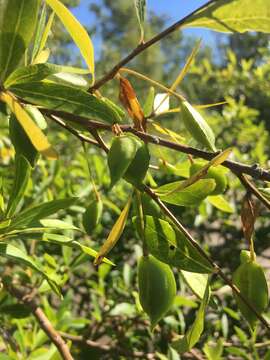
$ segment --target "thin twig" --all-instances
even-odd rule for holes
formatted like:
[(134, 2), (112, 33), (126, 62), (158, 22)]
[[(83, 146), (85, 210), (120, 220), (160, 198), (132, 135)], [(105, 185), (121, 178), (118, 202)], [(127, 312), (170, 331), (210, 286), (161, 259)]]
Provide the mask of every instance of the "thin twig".
[(247, 179), (245, 175), (241, 174), (239, 174), (237, 175), (242, 184), (247, 190), (248, 191), (258, 198), (270, 211), (270, 203), (251, 182)]
[(74, 360), (70, 352), (69, 348), (59, 333), (55, 329), (43, 311), (39, 306), (36, 299), (29, 290), (22, 287), (15, 286), (9, 283), (4, 283), (5, 287), (12, 296), (16, 297), (19, 301), (24, 303), (25, 305), (29, 307), (43, 330), (57, 348), (63, 360)]
[(260, 315), (250, 302), (242, 295), (240, 291), (224, 273), (220, 267), (215, 263), (203, 249), (196, 241), (192, 236), (179, 221), (160, 199), (149, 187), (145, 185), (144, 187), (144, 191), (157, 203), (160, 208), (168, 218), (170, 218), (177, 228), (182, 232), (193, 247), (198, 251), (200, 255), (208, 261), (209, 265), (213, 268), (213, 272), (220, 276), (224, 281), (250, 310), (255, 314), (257, 318), (268, 330), (270, 333), (270, 325), (261, 314)]
[[(213, 153), (198, 149), (193, 147), (178, 143), (173, 142), (160, 137), (136, 130), (130, 125), (123, 124), (125, 125), (120, 125), (121, 130), (124, 132), (130, 132), (134, 134), (144, 141), (150, 143), (164, 147), (183, 153), (195, 156), (206, 160), (210, 160), (214, 158), (219, 153)], [(51, 115), (55, 115), (62, 118), (72, 121), (85, 127), (86, 131), (87, 130), (91, 129), (113, 131), (111, 125), (91, 120), (81, 116), (75, 115), (61, 111), (55, 110), (44, 109), (40, 109), (43, 114), (47, 116)], [(266, 181), (270, 181), (270, 172), (266, 170), (259, 167), (247, 165), (242, 163), (229, 160), (227, 160), (221, 164), (229, 169), (238, 176), (240, 174), (246, 174), (258, 180)], [(104, 145), (101, 147), (107, 152)]]
[(65, 129), (69, 132), (76, 136), (80, 141), (89, 143), (90, 144), (100, 147), (99, 143), (84, 135), (80, 133), (69, 125), (64, 122), (63, 120), (58, 117), (54, 115), (48, 115), (49, 118)]
[(192, 12), (158, 34), (148, 41), (144, 43), (140, 43), (133, 51), (124, 58), (117, 64), (106, 74), (102, 78), (95, 82), (95, 84), (88, 91), (93, 92), (98, 89), (115, 76), (119, 70), (121, 68), (149, 47), (158, 42), (162, 39), (166, 37), (173, 32), (177, 30), (186, 23), (189, 18), (199, 11), (204, 9), (210, 5), (215, 3), (219, 0), (210, 0), (205, 4), (201, 6)]

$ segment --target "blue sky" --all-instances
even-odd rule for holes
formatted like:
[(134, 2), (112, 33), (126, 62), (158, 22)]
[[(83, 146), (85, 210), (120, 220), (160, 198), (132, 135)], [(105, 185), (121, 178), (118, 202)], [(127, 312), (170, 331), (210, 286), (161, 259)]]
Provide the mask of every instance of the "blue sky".
[[(169, 23), (173, 23), (186, 15), (200, 6), (207, 2), (207, 0), (147, 0), (147, 6), (148, 10), (152, 10), (161, 15), (165, 15), (170, 19)], [(100, 0), (81, 0), (80, 6), (77, 8), (71, 10), (81, 23), (89, 26), (94, 20), (94, 18), (88, 10), (90, 3), (100, 4)], [(202, 38), (202, 44), (207, 45), (211, 45), (214, 47), (215, 38), (212, 32), (207, 30), (201, 29), (187, 29), (183, 32), (188, 35), (193, 35)], [(100, 40), (94, 36), (92, 36), (92, 40), (96, 48), (99, 48)], [(128, 1), (133, 2), (133, 0), (125, 0)]]

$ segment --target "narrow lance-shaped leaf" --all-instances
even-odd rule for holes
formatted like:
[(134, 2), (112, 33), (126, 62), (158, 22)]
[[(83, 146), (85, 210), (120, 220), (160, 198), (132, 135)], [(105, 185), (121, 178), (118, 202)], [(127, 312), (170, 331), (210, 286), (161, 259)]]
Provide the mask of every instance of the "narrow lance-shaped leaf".
[(32, 63), (37, 54), (38, 53), (41, 40), (45, 28), (46, 22), (46, 17), (47, 13), (46, 8), (46, 4), (44, 3), (42, 7), (42, 9), (37, 24), (33, 41), (33, 47), (32, 52), (31, 61)]
[(16, 211), (17, 207), (25, 192), (27, 186), (31, 171), (31, 166), (27, 160), (21, 155), (15, 157), (15, 174), (13, 186), (11, 190), (11, 194), (9, 200), (7, 208), (7, 214), (6, 212), (7, 217), (11, 217), (14, 213)]
[(74, 41), (80, 50), (81, 54), (89, 68), (90, 71), (94, 79), (94, 73), (95, 69), (94, 64), (94, 50), (92, 42), (87, 32), (84, 28), (68, 9), (58, 0), (45, 0), (48, 4), (58, 16), (68, 32), (69, 32)]
[(9, 88), (14, 94), (29, 102), (46, 108), (51, 110), (62, 111), (91, 119), (102, 120), (108, 123), (112, 124), (116, 122), (121, 122), (120, 110), (119, 112), (115, 110), (116, 105), (112, 106), (107, 102), (81, 89), (75, 88), (70, 86), (44, 82), (33, 82), (29, 83), (15, 85)]
[(40, 1), (38, 0), (9, 0), (0, 2), (0, 81), (3, 82), (8, 75), (18, 66), (27, 48), (35, 30), (39, 7)]
[(49, 159), (57, 159), (57, 153), (52, 147), (47, 138), (40, 129), (34, 122), (27, 112), (16, 98), (9, 93), (3, 91), (0, 95), (0, 99), (8, 105), (18, 121), (19, 121), (22, 127), (29, 138), (34, 147), (43, 155)]
[(255, 31), (269, 33), (270, 31), (270, 4), (269, 0), (218, 0), (220, 1), (214, 2), (187, 19), (183, 27), (198, 27), (211, 29), (216, 31), (233, 33), (238, 32)]
[(140, 28), (141, 35), (140, 42), (142, 43), (144, 40), (144, 24), (145, 18), (146, 4), (146, 0), (134, 0), (135, 5), (136, 13), (138, 20)]
[(49, 216), (54, 214), (60, 210), (68, 208), (76, 202), (77, 198), (73, 197), (75, 198), (70, 198), (54, 200), (44, 203), (40, 205), (36, 205), (30, 208), (20, 212), (12, 221), (9, 228), (18, 228), (26, 226), (31, 227), (36, 222)]
[(195, 183), (206, 175), (211, 166), (215, 167), (221, 164), (227, 159), (230, 154), (232, 150), (231, 148), (228, 148), (216, 156), (204, 166), (197, 172), (186, 180), (182, 182), (181, 183), (178, 188), (176, 188), (170, 192), (165, 195), (169, 195), (175, 192), (181, 191)]
[(36, 58), (37, 60), (39, 56), (43, 50), (46, 44), (53, 22), (55, 13), (53, 11), (50, 15), (44, 30), (42, 36), (39, 47), (37, 54), (34, 60), (33, 59), (33, 63), (36, 63)]
[(90, 71), (83, 69), (66, 66), (62, 66), (49, 63), (45, 63), (43, 64), (36, 64), (18, 68), (8, 77), (4, 83), (6, 89), (14, 85), (35, 82), (40, 81), (47, 78), (52, 75), (62, 73), (86, 74)]
[(128, 201), (126, 205), (122, 211), (119, 217), (111, 230), (111, 232), (99, 251), (95, 260), (94, 265), (99, 265), (104, 257), (106, 256), (115, 245), (119, 239), (125, 227), (130, 207), (132, 198), (132, 196), (131, 196)]
[(195, 321), (184, 337), (178, 340), (174, 341), (172, 345), (174, 349), (175, 349), (182, 354), (192, 349), (193, 347), (198, 341), (204, 329), (204, 323), (205, 311), (209, 301), (210, 297), (210, 290), (209, 281), (211, 280), (208, 280), (208, 284), (206, 287), (204, 295), (199, 309), (196, 315)]

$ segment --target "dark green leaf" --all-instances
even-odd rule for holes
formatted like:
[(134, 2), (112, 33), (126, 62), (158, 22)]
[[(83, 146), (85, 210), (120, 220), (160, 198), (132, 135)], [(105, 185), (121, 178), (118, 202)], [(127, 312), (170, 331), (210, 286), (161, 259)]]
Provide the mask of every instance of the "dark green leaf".
[(47, 217), (54, 214), (60, 210), (68, 208), (76, 202), (77, 198), (68, 198), (62, 199), (55, 200), (38, 205), (34, 206), (19, 213), (18, 216), (13, 219), (10, 225), (10, 228), (19, 228), (27, 226), (29, 227), (39, 220)]
[(13, 114), (10, 118), (9, 123), (9, 132), (12, 143), (15, 149), (16, 154), (18, 155), (22, 155), (28, 160), (32, 167), (34, 167), (38, 157), (38, 153), (32, 144), (22, 127)]
[(101, 120), (111, 124), (120, 121), (118, 112), (105, 101), (94, 96), (81, 89), (74, 88), (69, 86), (42, 82), (33, 82), (31, 83), (17, 85), (10, 88), (16, 95), (31, 103), (45, 107), (52, 110), (64, 111), (68, 113), (74, 114), (92, 119)]
[(12, 217), (15, 212), (19, 203), (23, 196), (25, 192), (27, 186), (31, 171), (31, 166), (27, 160), (21, 155), (15, 157), (15, 174), (14, 181), (9, 200), (7, 207), (7, 217)]
[(41, 42), (42, 36), (45, 28), (46, 22), (46, 17), (47, 13), (46, 8), (46, 4), (44, 3), (42, 8), (40, 16), (37, 24), (33, 41), (33, 45), (31, 62), (33, 62), (33, 61), (38, 53)]
[(191, 245), (184, 235), (174, 228), (166, 221), (150, 216), (145, 216), (145, 240), (150, 253), (155, 256), (159, 260), (168, 264), (190, 272), (205, 273), (211, 273), (213, 269), (207, 260), (201, 256), (197, 250)]
[(214, 189), (216, 185), (215, 181), (212, 179), (203, 179), (198, 181), (190, 186), (182, 190), (173, 192), (175, 189), (179, 188), (182, 182), (177, 181), (177, 182), (170, 183), (162, 186), (156, 189), (156, 192), (164, 202), (180, 206), (193, 206), (197, 205), (209, 195)]
[(0, 81), (4, 81), (7, 77), (19, 64), (27, 48), (35, 30), (39, 7), (40, 1), (38, 0), (2, 0), (0, 3)]

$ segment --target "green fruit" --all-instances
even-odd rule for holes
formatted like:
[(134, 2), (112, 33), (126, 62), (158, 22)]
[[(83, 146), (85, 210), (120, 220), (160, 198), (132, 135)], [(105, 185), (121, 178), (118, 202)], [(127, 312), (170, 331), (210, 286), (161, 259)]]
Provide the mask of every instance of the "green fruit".
[[(249, 261), (242, 264), (237, 268), (233, 275), (233, 282), (239, 289), (241, 293), (246, 299), (252, 305), (256, 311), (260, 314), (266, 309), (269, 300), (268, 295), (268, 289), (267, 284), (263, 270), (261, 266), (255, 262)], [(242, 314), (248, 322), (252, 328), (254, 328), (257, 318), (256, 316), (249, 307), (245, 305), (243, 301), (236, 295), (235, 296), (236, 300), (239, 308)]]
[(89, 205), (83, 215), (83, 219), (82, 220), (83, 226), (87, 234), (91, 235), (96, 227), (100, 221), (100, 220), (102, 213), (103, 208), (103, 204), (101, 200), (93, 200)]
[(128, 168), (126, 172), (124, 177), (127, 181), (136, 186), (140, 185), (144, 179), (146, 175), (149, 166), (150, 156), (149, 152), (148, 147), (145, 143), (137, 139), (138, 143), (138, 147), (134, 158)]
[(108, 154), (108, 164), (110, 172), (111, 182), (111, 188), (116, 184), (116, 182), (122, 178), (129, 167), (136, 154), (138, 146), (138, 141), (135, 136), (128, 134), (118, 136), (113, 139), (111, 147)]
[[(223, 171), (223, 169), (218, 166), (216, 167), (210, 167), (205, 177), (203, 178), (210, 179), (214, 179), (216, 183), (216, 188), (212, 191), (211, 195), (218, 195), (224, 193), (225, 190), (227, 186), (227, 178)], [(190, 176), (193, 175), (200, 170), (205, 166), (205, 163), (196, 162), (191, 165), (190, 170)]]
[(151, 324), (152, 330), (163, 316), (164, 317), (172, 305), (176, 294), (176, 285), (174, 276), (171, 268), (151, 255), (140, 258), (138, 265), (139, 298), (143, 309), (150, 318)]

